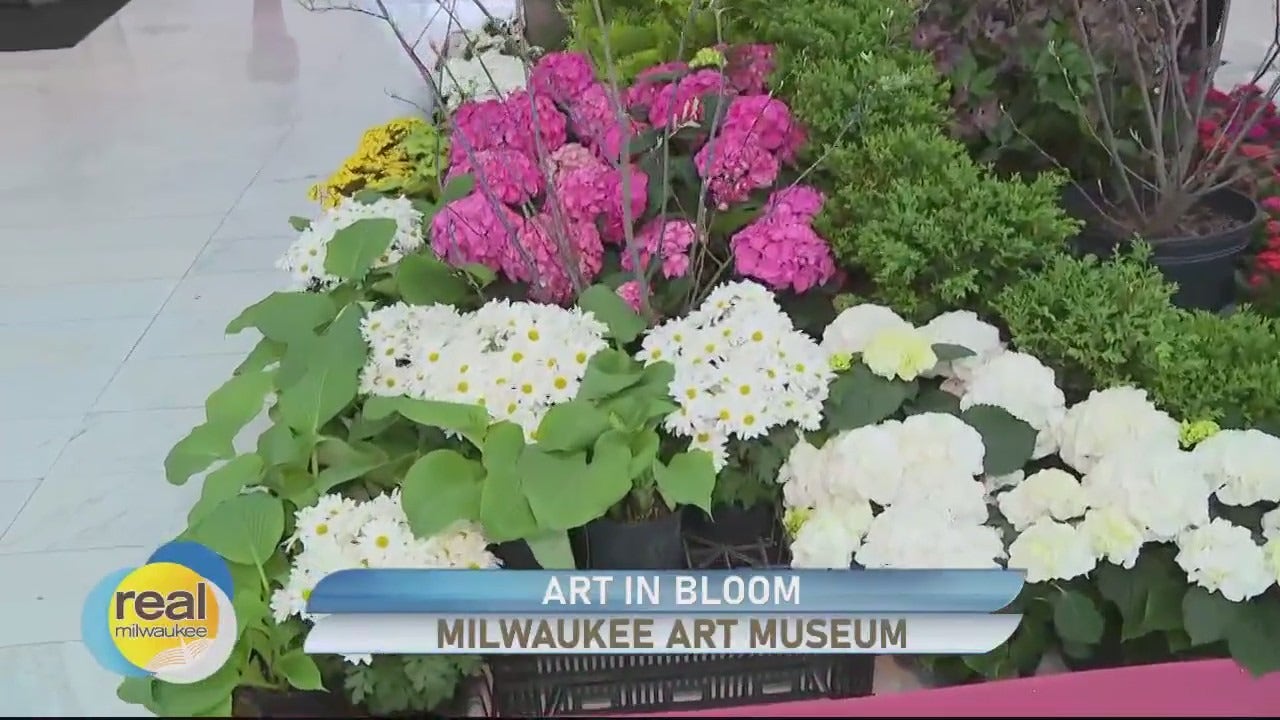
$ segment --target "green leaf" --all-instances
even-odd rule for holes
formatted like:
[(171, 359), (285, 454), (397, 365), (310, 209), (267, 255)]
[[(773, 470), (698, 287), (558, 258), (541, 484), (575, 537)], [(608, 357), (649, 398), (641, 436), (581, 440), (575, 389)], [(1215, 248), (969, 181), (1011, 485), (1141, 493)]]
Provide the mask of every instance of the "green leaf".
[(285, 526), (284, 508), (280, 499), (264, 492), (252, 492), (234, 497), (219, 504), (191, 529), (192, 539), (208, 547), (230, 562), (258, 566), (273, 554), (283, 538)]
[(489, 285), (496, 281), (497, 277), (497, 273), (492, 269), (484, 265), (477, 263), (467, 263), (460, 268), (469, 275), (481, 288)]
[(128, 704), (140, 705), (148, 709), (154, 705), (154, 686), (156, 682), (152, 677), (125, 677), (117, 688), (116, 694), (119, 699)]
[(264, 467), (262, 458), (256, 454), (244, 454), (233, 459), (208, 475), (204, 481), (200, 498), (188, 513), (188, 524), (194, 526), (220, 504), (238, 495), (245, 487), (255, 484), (261, 479)]
[(402, 485), (402, 502), (410, 527), (416, 536), (423, 538), (431, 537), (459, 520), (476, 520), (480, 512), (484, 468), (480, 463), (468, 459), (454, 450), (440, 449), (429, 453), (414, 463), (407, 472)]
[(960, 416), (960, 399), (952, 394), (935, 387), (926, 387), (921, 389), (918, 395), (908, 403), (908, 414), (937, 413), (943, 413)]
[(525, 445), (523, 428), (513, 423), (504, 421), (491, 426), (485, 438), (482, 455), (486, 476), (481, 490), (479, 520), (487, 535), (494, 542), (506, 542), (537, 534), (537, 523), (522, 487), (520, 461)]
[(576, 563), (569, 538), (566, 530), (543, 532), (524, 538), (535, 559), (543, 569), (552, 570), (560, 570), (575, 569)]
[(418, 424), (460, 433), (479, 448), (490, 419), (486, 410), (478, 405), (413, 399), (414, 398), (377, 396), (367, 399), (363, 408), (364, 417), (374, 420), (396, 413)]
[(441, 199), (440, 201), (442, 205), (462, 198), (472, 193), (476, 186), (476, 182), (473, 174), (467, 173), (455, 177), (446, 184), (441, 193)]
[(1080, 592), (1065, 590), (1053, 598), (1052, 602), (1054, 607), (1053, 622), (1058, 635), (1066, 641), (1091, 645), (1097, 643), (1101, 640), (1106, 621), (1092, 600)]
[(593, 446), (598, 438), (611, 427), (609, 415), (585, 400), (574, 400), (550, 407), (540, 424), (534, 436), (540, 449), (552, 451), (574, 451), (585, 450)]
[(325, 271), (340, 278), (356, 281), (362, 280), (379, 259), (385, 257), (392, 245), (397, 228), (396, 220), (387, 218), (365, 218), (335, 232), (333, 237), (326, 246), (326, 254), (324, 264)]
[(230, 432), (232, 437), (262, 412), (265, 399), (273, 387), (273, 371), (255, 371), (233, 376), (217, 389), (212, 392), (205, 402), (206, 414), (206, 424), (213, 425)]
[(623, 345), (630, 343), (644, 331), (647, 324), (616, 292), (605, 285), (598, 284), (585, 289), (576, 302), (580, 308), (593, 314), (595, 318), (607, 326), (611, 337)]
[(657, 460), (660, 448), (661, 438), (655, 430), (643, 430), (632, 434), (629, 443), (631, 455), (631, 460), (629, 464), (628, 475), (630, 479), (635, 479), (650, 469)]
[(1017, 418), (1002, 408), (990, 405), (975, 405), (962, 412), (959, 417), (981, 434), (986, 450), (984, 461), (984, 472), (991, 475), (1005, 475), (1021, 470), (1033, 456), (1038, 431), (1025, 422)]
[(396, 276), (399, 292), (405, 302), (415, 305), (447, 304), (452, 305), (458, 304), (470, 296), (473, 290), (472, 286), (459, 271), (438, 259), (424, 254), (414, 254), (406, 257), (400, 261), (396, 269)]
[(593, 461), (588, 465), (585, 452), (566, 454), (548, 452), (534, 446), (526, 447), (522, 455), (523, 487), (539, 527), (557, 530), (566, 530), (581, 526), (594, 519), (601, 517), (630, 491), (632, 486), (628, 473), (630, 458), (629, 450), (624, 443), (606, 440), (606, 435), (596, 445)]
[(330, 455), (322, 461), (325, 467), (315, 479), (315, 491), (319, 494), (324, 494), (344, 483), (362, 477), (368, 473), (386, 464), (390, 459), (385, 451), (371, 443), (351, 444), (336, 438), (323, 438), (317, 449), (323, 455)]
[(664, 465), (661, 461), (655, 461), (653, 465), (654, 477), (659, 490), (670, 508), (674, 510), (680, 505), (693, 505), (711, 514), (711, 496), (716, 482), (716, 473), (711, 454), (700, 450), (690, 450), (675, 455), (669, 463)]
[(825, 406), (829, 427), (834, 432), (852, 429), (880, 422), (894, 415), (917, 390), (916, 384), (881, 378), (873, 373), (864, 364), (855, 364), (849, 372), (838, 377), (832, 384)]
[(1228, 646), (1232, 657), (1255, 677), (1280, 670), (1280, 599), (1273, 595), (1263, 595), (1243, 604), (1238, 621), (1230, 629), (1228, 635)]
[(236, 454), (233, 445), (234, 433), (228, 433), (224, 429), (206, 424), (202, 424), (194, 429), (171, 449), (164, 460), (165, 471), (168, 482), (175, 485), (182, 485), (192, 476), (204, 470), (217, 461), (230, 459)]
[(367, 351), (360, 329), (362, 311), (356, 306), (350, 306), (337, 318), (317, 344), (310, 359), (309, 368), (299, 381), (281, 393), (278, 404), (281, 419), (294, 430), (305, 435), (314, 435), (327, 422), (348, 406), (355, 397), (359, 384), (359, 374), (365, 362)]
[(304, 439), (296, 437), (287, 425), (281, 424), (274, 424), (259, 436), (256, 447), (257, 452), (268, 466), (295, 464), (301, 462), (310, 451), (312, 446), (310, 442)]
[(970, 349), (960, 345), (940, 343), (932, 345), (932, 349), (939, 362), (946, 362), (958, 359), (974, 356), (976, 353)]
[(1154, 632), (1183, 629), (1183, 598), (1187, 589), (1185, 576), (1174, 562), (1172, 549), (1162, 547), (1144, 548), (1134, 568), (1128, 570), (1106, 563), (1100, 565), (1095, 571), (1096, 583), (1102, 596), (1116, 605), (1122, 619), (1121, 640), (1131, 640)]
[(242, 636), (249, 627), (257, 625), (268, 619), (270, 615), (270, 610), (267, 602), (263, 596), (263, 590), (256, 585), (249, 589), (244, 589), (237, 591), (232, 603), (235, 611), (238, 628), (238, 636)]
[(245, 310), (226, 327), (226, 334), (236, 334), (250, 327), (256, 328), (265, 338), (288, 345), (301, 337), (313, 335), (316, 328), (333, 319), (339, 310), (330, 296), (324, 294), (300, 292), (275, 292)]
[(228, 662), (212, 676), (194, 683), (182, 684), (155, 681), (153, 688), (155, 706), (159, 715), (166, 717), (192, 717), (222, 707), (231, 696), (240, 680), (240, 669), (238, 663)]
[(324, 687), (319, 669), (312, 657), (306, 654), (301, 650), (294, 650), (285, 654), (278, 659), (274, 668), (284, 677), (293, 688), (304, 691), (323, 691)]
[(310, 228), (312, 221), (304, 217), (296, 216), (291, 216), (289, 219), (289, 223), (293, 229), (299, 232), (303, 232)]
[(283, 344), (264, 337), (260, 339), (248, 356), (238, 365), (233, 374), (238, 375), (246, 373), (260, 371), (280, 360), (287, 346)]
[(613, 349), (607, 349), (599, 352), (589, 360), (580, 385), (577, 400), (597, 400), (616, 394), (641, 382), (644, 378), (644, 368), (624, 352)]
[(1241, 616), (1242, 604), (1230, 601), (1218, 592), (1211, 592), (1199, 586), (1191, 586), (1182, 599), (1183, 624), (1193, 646), (1200, 646), (1226, 640), (1229, 636), (1231, 628)]

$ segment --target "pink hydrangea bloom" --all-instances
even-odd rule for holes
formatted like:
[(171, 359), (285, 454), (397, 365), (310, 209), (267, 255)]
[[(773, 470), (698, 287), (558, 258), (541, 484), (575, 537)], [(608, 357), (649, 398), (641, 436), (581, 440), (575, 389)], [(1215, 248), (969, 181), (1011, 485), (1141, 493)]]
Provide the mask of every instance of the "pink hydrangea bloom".
[(611, 175), (611, 171), (602, 162), (592, 165), (584, 165), (564, 170), (555, 177), (553, 184), (553, 195), (566, 215), (577, 221), (592, 223), (604, 212), (609, 203), (609, 195), (616, 191)]
[(765, 95), (737, 96), (730, 103), (724, 114), (723, 133), (727, 135), (736, 134), (751, 134), (759, 145), (785, 162), (792, 161), (804, 140), (804, 134), (785, 103)]
[[(463, 162), (472, 154), (480, 150), (503, 149), (520, 151), (531, 157), (538, 157), (538, 152), (550, 153), (565, 143), (567, 138), (567, 120), (550, 99), (544, 96), (532, 97), (525, 91), (518, 91), (501, 100), (472, 101), (462, 104), (454, 114), (449, 160), (451, 165)], [(536, 141), (535, 137), (540, 138), (541, 145)]]
[[(601, 233), (604, 240), (611, 243), (623, 243), (626, 238), (626, 224), (624, 214), (624, 170), (611, 168), (606, 171), (607, 192), (601, 220)], [(633, 225), (647, 209), (648, 176), (636, 166), (630, 166), (626, 184), (630, 197), (630, 220)]]
[(768, 200), (763, 214), (777, 216), (790, 216), (809, 223), (820, 210), (825, 198), (821, 192), (811, 186), (797, 185), (780, 189), (774, 192)]
[(637, 313), (641, 311), (642, 305), (642, 295), (640, 282), (637, 280), (632, 280), (620, 285), (615, 292)]
[(567, 220), (563, 222), (544, 212), (522, 223), (518, 237), (521, 249), (511, 246), (503, 261), (503, 273), (512, 280), (530, 284), (532, 298), (542, 302), (564, 303), (573, 299), (574, 288), (569, 269), (575, 262), (581, 281), (589, 284), (599, 274), (603, 261), (603, 248), (598, 231), (592, 224)]
[(623, 99), (628, 109), (646, 110), (650, 107), (657, 96), (662, 89), (673, 82), (677, 76), (686, 73), (689, 69), (687, 63), (681, 62), (668, 62), (651, 67), (638, 74), (632, 86), (624, 92)]
[(590, 60), (586, 55), (579, 53), (558, 51), (545, 54), (530, 70), (529, 83), (535, 94), (544, 95), (563, 106), (568, 104), (594, 82), (594, 70)]
[(575, 133), (580, 137), (593, 138), (599, 135), (611, 124), (616, 123), (617, 109), (612, 93), (605, 85), (598, 83), (591, 83), (569, 102), (569, 116)]
[(460, 175), (474, 173), (476, 177), (475, 193), (489, 197), (490, 192), (505, 203), (514, 205), (526, 202), (542, 192), (543, 176), (531, 158), (522, 152), (506, 149), (481, 150), (457, 163), (451, 165), (445, 183)]
[(1280, 214), (1280, 196), (1272, 196), (1261, 201), (1261, 207), (1270, 213), (1275, 214)]
[(707, 69), (694, 72), (684, 77), (677, 83), (668, 85), (659, 90), (649, 109), (649, 123), (656, 127), (664, 127), (702, 119), (702, 100), (705, 95), (713, 93), (733, 94), (733, 88), (718, 70)]
[[(543, 96), (531, 96), (527, 91), (518, 91), (505, 98), (504, 104), (508, 111), (508, 116), (511, 127), (507, 140), (513, 149), (521, 150), (533, 157), (537, 157), (540, 150), (543, 154), (552, 152), (566, 143), (568, 119), (558, 109), (550, 98)], [(536, 127), (541, 147), (536, 144), (534, 131)]]
[(584, 168), (592, 168), (603, 170), (604, 166), (591, 150), (577, 143), (567, 143), (550, 154), (549, 160), (553, 182), (561, 173)]
[[(647, 271), (651, 259), (656, 256), (662, 263), (662, 275), (667, 278), (683, 277), (689, 270), (689, 251), (696, 239), (696, 231), (694, 225), (687, 220), (679, 219), (663, 221), (656, 217), (647, 223), (636, 233), (635, 238), (642, 271)], [(625, 249), (621, 252), (621, 264), (624, 270), (635, 271), (631, 253)]]
[(479, 101), (469, 101), (461, 104), (452, 116), (452, 138), (449, 161), (451, 165), (464, 162), (469, 154), (502, 147), (508, 134), (509, 118), (502, 100), (490, 99)]
[(794, 216), (765, 216), (734, 234), (730, 242), (736, 272), (742, 276), (758, 280), (775, 290), (792, 290), (798, 294), (828, 282), (836, 275), (836, 268), (829, 245), (805, 222)]
[(780, 168), (778, 160), (755, 140), (755, 136), (726, 134), (704, 145), (694, 156), (694, 162), (700, 176), (706, 180), (712, 198), (720, 209), (726, 209), (730, 204), (746, 200), (753, 190), (769, 187), (775, 182)]
[(624, 143), (631, 141), (630, 151), (626, 159), (631, 160), (631, 154), (639, 150), (634, 143), (641, 133), (648, 129), (647, 124), (628, 118), (623, 123), (611, 122), (600, 135), (594, 138), (593, 147), (600, 158), (612, 165), (617, 165), (623, 161)]
[(728, 47), (722, 51), (726, 59), (724, 71), (726, 76), (737, 91), (746, 94), (762, 94), (766, 92), (768, 78), (774, 70), (774, 48), (769, 44), (745, 44)]
[(520, 228), (523, 220), (507, 206), (491, 203), (481, 192), (474, 192), (464, 197), (449, 203), (432, 219), (430, 234), (431, 249), (440, 257), (455, 265), (478, 263), (495, 271), (501, 269), (509, 241)]

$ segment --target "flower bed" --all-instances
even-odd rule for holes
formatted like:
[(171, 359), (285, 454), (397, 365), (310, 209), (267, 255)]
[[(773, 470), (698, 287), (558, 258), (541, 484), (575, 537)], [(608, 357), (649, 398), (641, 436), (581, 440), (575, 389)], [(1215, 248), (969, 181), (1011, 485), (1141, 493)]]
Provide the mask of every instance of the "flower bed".
[[(1195, 355), (1201, 373), (1235, 372), (1231, 393), (1173, 387), (1168, 347), (1142, 344), (1144, 373), (1103, 341), (1092, 354), (1073, 353), (1034, 328), (1056, 322), (1093, 337), (1124, 314), (1074, 325), (1069, 313), (1045, 313), (1082, 266), (1060, 251), (1071, 224), (1054, 208), (1057, 181), (1047, 175), (1029, 184), (999, 180), (942, 134), (939, 86), (927, 61), (884, 31), (899, 19), (890, 0), (807, 1), (751, 15), (758, 38), (780, 42), (703, 46), (688, 61), (648, 64), (625, 86), (582, 53), (538, 53), (525, 86), (509, 78), (480, 94), (455, 74), (451, 113), (371, 130), (357, 155), (316, 192), (325, 206), (314, 220), (293, 219), (300, 235), (279, 263), (296, 284), (246, 309), (227, 329), (261, 334), (255, 350), (206, 404), (206, 419), (172, 449), (164, 464), (171, 483), (206, 474), (184, 538), (206, 544), (230, 563), (242, 633), (232, 661), (211, 679), (189, 685), (127, 679), (120, 696), (163, 715), (228, 714), (238, 693), (330, 690), (371, 714), (441, 712), (484, 663), (480, 657), (311, 657), (302, 653), (308, 593), (325, 574), (350, 567), (501, 568), (500, 556), (518, 547), (543, 568), (658, 568), (690, 565), (680, 529), (689, 511), (714, 528), (733, 510), (778, 509), (794, 568), (1019, 568), (1030, 582), (1013, 606), (1025, 619), (1009, 643), (984, 656), (921, 659), (937, 675), (962, 680), (1032, 674), (1047, 653), (1060, 651), (1079, 667), (1228, 654), (1256, 673), (1280, 669), (1280, 439), (1246, 424), (1269, 416), (1279, 373), (1247, 375), (1263, 361), (1224, 370)], [(814, 52), (785, 101), (767, 88), (795, 50), (802, 20)], [(530, 53), (518, 37), (489, 38), (443, 64), (449, 74), (490, 53)], [(821, 113), (850, 105), (830, 77), (863, 78), (875, 92), (858, 96), (859, 128)], [(1119, 296), (1149, 280), (1122, 261), (1087, 277), (1114, 280)], [(232, 441), (266, 407), (270, 424), (250, 449)], [(856, 63), (830, 52), (837, 37), (865, 45)], [(1218, 322), (1266, 334), (1244, 312)], [(748, 546), (776, 534), (768, 525), (745, 531)], [(1169, 309), (1188, 328), (1206, 316)], [(1097, 358), (1116, 363), (1112, 375), (1098, 373)]]

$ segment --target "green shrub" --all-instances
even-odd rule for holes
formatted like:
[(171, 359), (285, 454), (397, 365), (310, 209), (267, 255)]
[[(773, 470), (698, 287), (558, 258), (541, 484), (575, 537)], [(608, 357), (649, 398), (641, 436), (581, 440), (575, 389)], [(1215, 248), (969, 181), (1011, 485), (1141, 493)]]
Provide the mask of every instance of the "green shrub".
[(811, 134), (810, 160), (819, 161), (815, 180), (830, 193), (818, 225), (842, 263), (865, 276), (869, 286), (858, 291), (919, 319), (956, 307), (981, 307), (1023, 268), (1036, 265), (1059, 253), (1074, 226), (1057, 207), (1059, 178), (1047, 175), (1031, 184), (1003, 180), (969, 158), (963, 146), (945, 136), (948, 90), (933, 68), (931, 59), (911, 47), (915, 11), (906, 0), (795, 0), (786, 4), (762, 0), (738, 0), (731, 6), (742, 37), (776, 45), (782, 65), (776, 87)]
[(1032, 354), (1059, 371), (1059, 380), (1069, 394), (1080, 397), (1093, 387), (1132, 384), (1148, 390), (1159, 405), (1181, 419), (1218, 419), (1229, 425), (1266, 423), (1280, 418), (1280, 323), (1244, 309), (1227, 317), (1175, 308), (1168, 302), (1173, 288), (1139, 251), (1113, 262), (1101, 263), (1092, 258), (1058, 257), (1041, 271), (1007, 287), (993, 302), (1018, 349)]

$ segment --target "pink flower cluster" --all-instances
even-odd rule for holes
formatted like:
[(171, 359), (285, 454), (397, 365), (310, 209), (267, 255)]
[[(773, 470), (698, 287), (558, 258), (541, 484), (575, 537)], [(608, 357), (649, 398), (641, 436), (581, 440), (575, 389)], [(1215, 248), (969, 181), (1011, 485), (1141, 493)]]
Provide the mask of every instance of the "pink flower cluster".
[(795, 186), (775, 192), (770, 198), (761, 217), (733, 235), (730, 242), (736, 272), (745, 277), (757, 279), (775, 290), (789, 290), (800, 293), (822, 285), (834, 278), (837, 271), (829, 245), (813, 230), (812, 221), (823, 201), (821, 193), (811, 187)]
[(636, 234), (637, 254), (641, 264), (641, 268), (635, 268), (630, 252), (624, 251), (621, 258), (621, 264), (624, 270), (632, 271), (636, 270), (647, 271), (653, 258), (660, 259), (662, 275), (667, 278), (683, 277), (688, 271), (690, 259), (689, 252), (696, 240), (696, 229), (692, 223), (684, 219), (668, 220), (655, 218), (650, 221)]
[(725, 112), (719, 135), (710, 139), (693, 158), (700, 176), (707, 180), (711, 197), (722, 210), (730, 204), (746, 200), (753, 191), (774, 186), (782, 165), (794, 162), (797, 154), (805, 139), (805, 134), (784, 103), (767, 95), (740, 95), (731, 100)]

